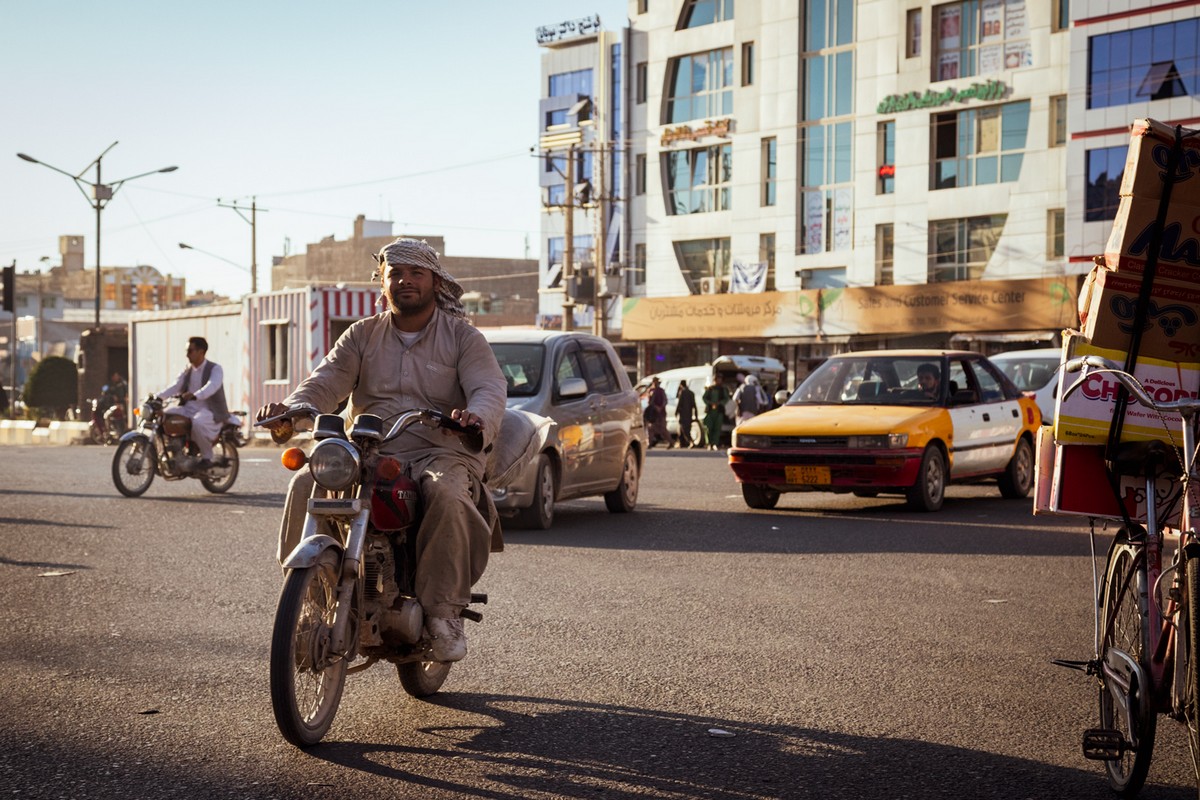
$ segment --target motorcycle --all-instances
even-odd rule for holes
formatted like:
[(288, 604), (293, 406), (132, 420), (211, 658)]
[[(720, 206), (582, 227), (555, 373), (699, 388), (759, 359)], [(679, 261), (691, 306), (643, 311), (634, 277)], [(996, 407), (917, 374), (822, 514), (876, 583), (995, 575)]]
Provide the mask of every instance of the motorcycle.
[(201, 457), (195, 443), (190, 440), (192, 421), (184, 416), (164, 414), (164, 399), (149, 396), (136, 413), (140, 418), (140, 427), (121, 436), (112, 463), (112, 478), (117, 489), (127, 497), (139, 497), (148, 489), (157, 474), (168, 480), (179, 480), (185, 478), (198, 478), (206, 490), (215, 493), (224, 493), (232, 487), (239, 470), (238, 447), (246, 443), (238, 415), (245, 412), (235, 412), (222, 427), (213, 447), (212, 466), (206, 469), (200, 467)]
[[(396, 665), (401, 686), (413, 697), (427, 697), (440, 690), (452, 665), (434, 660), (424, 626), (424, 612), (414, 593), (416, 532), (421, 515), (419, 485), (404, 474), (401, 462), (378, 451), (415, 423), (453, 431), (477, 453), (482, 446), (482, 434), (433, 409), (403, 411), (385, 435), (383, 419), (374, 415), (358, 414), (347, 433), (342, 417), (299, 407), (257, 423), (263, 427), (285, 422), (284, 430), (271, 432), (279, 444), (291, 437), (294, 419), (315, 417), (311, 455), (293, 446), (282, 454), (283, 465), (295, 471), (307, 466), (315, 482), (300, 542), (284, 561), (286, 575), (274, 622), (269, 661), (270, 694), (275, 718), (284, 739), (301, 748), (317, 744), (330, 727), (339, 705), (346, 676), (366, 669), (381, 659)], [(483, 615), (468, 608), (461, 611), (461, 617), (479, 622)], [(487, 603), (487, 595), (473, 592), (470, 603)]]
[(92, 411), (89, 426), (89, 435), (92, 442), (96, 444), (111, 444), (117, 442), (127, 431), (126, 411), (124, 402), (120, 399), (114, 400), (110, 398), (94, 398), (92, 402)]

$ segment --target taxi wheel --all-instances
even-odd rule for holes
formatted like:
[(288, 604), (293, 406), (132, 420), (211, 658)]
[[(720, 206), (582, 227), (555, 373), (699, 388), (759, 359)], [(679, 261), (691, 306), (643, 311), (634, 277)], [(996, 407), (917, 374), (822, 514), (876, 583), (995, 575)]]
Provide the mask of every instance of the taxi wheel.
[(929, 512), (939, 511), (943, 504), (947, 473), (945, 459), (939, 447), (930, 444), (926, 449), (923, 455), (917, 479), (913, 486), (906, 491), (907, 504), (914, 510)]
[(1035, 467), (1033, 451), (1028, 439), (1023, 438), (1018, 442), (1016, 450), (1005, 471), (999, 478), (999, 487), (1002, 497), (1010, 499), (1021, 499), (1027, 497), (1032, 487)]
[(779, 500), (780, 492), (764, 485), (744, 483), (741, 486), (744, 500), (750, 508), (759, 509), (773, 509)]

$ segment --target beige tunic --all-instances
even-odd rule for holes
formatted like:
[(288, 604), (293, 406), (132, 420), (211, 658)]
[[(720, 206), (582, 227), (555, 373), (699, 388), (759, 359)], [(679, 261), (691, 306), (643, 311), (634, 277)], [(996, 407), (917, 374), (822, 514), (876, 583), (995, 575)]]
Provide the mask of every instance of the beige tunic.
[[(318, 367), (283, 402), (289, 406), (308, 404), (327, 414), (349, 395), (351, 417), (365, 412), (382, 417), (387, 428), (401, 412), (415, 408), (433, 408), (447, 414), (454, 408), (469, 410), (483, 419), (485, 450), (499, 432), (506, 401), (506, 382), (493, 353), (484, 336), (466, 321), (438, 310), (410, 348), (405, 346), (387, 311), (356, 322), (343, 334)], [(486, 455), (469, 453), (458, 438), (417, 424), (384, 448), (384, 452), (403, 454), (406, 460), (417, 461), (436, 452), (454, 452), (469, 464), (477, 478), (484, 473)]]

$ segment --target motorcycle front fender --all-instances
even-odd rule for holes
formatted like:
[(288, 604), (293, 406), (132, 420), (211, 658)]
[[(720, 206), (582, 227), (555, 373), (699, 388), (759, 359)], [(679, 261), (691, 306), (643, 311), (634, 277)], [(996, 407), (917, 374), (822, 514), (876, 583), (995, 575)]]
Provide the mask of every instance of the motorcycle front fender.
[(123, 434), (118, 441), (122, 443), (136, 438), (140, 438), (145, 440), (147, 444), (150, 444), (150, 438), (138, 430), (130, 430)]
[(339, 551), (339, 557), (343, 550), (343, 546), (338, 540), (326, 534), (317, 534), (303, 539), (287, 557), (281, 566), (285, 569), (295, 569), (313, 566), (322, 552), (332, 547)]

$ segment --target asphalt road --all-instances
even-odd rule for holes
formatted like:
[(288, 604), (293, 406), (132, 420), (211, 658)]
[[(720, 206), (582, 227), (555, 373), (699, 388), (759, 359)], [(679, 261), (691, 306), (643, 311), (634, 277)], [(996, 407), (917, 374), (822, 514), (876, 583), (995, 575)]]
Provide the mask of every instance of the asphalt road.
[[(787, 494), (774, 512), (748, 510), (721, 455), (695, 451), (651, 451), (637, 512), (611, 516), (599, 499), (566, 503), (551, 532), (511, 531), (478, 588), (492, 595), (482, 625), (468, 625), (471, 651), (431, 703), (410, 699), (386, 664), (350, 678), (337, 720), (323, 744), (305, 752), (286, 744), (275, 729), (267, 689), (268, 640), (281, 574), (274, 561), (276, 528), (287, 477), (271, 447), (243, 450), (242, 475), (229, 496), (209, 496), (197, 482), (156, 482), (142, 499), (121, 498), (108, 477), (112, 448), (0, 448), (0, 788), (15, 798), (602, 798), (1110, 798), (1100, 765), (1080, 756), (1080, 732), (1095, 724), (1095, 691), (1085, 676), (1049, 665), (1050, 658), (1087, 658), (1092, 648), (1091, 583), (1085, 520), (1030, 516), (1028, 502), (1001, 501), (994, 486), (953, 488), (938, 515), (909, 513), (897, 499)], [(1164, 718), (1145, 798), (1194, 798), (1195, 791), (1183, 728)]]

